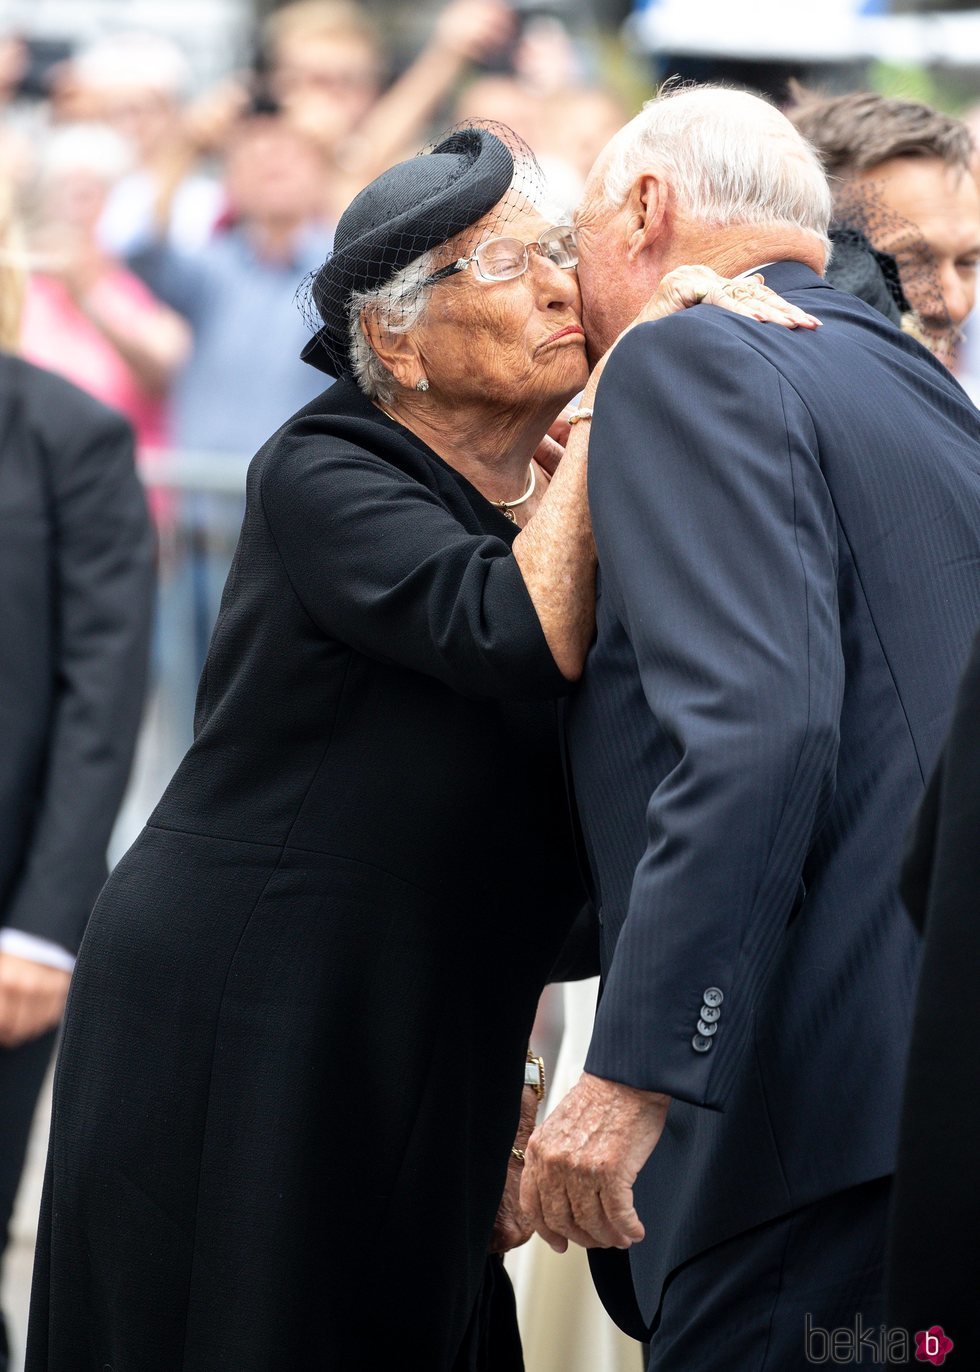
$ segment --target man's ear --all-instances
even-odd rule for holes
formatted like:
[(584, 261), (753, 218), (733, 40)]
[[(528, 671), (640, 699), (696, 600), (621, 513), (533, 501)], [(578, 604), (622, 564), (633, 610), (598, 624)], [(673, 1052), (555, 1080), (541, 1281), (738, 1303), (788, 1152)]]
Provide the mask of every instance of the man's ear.
[(406, 389), (413, 389), (419, 376), (424, 371), (420, 363), (417, 348), (410, 334), (395, 333), (382, 326), (374, 309), (368, 307), (361, 313), (360, 326), (364, 337), (381, 362), (400, 386)]
[(627, 200), (626, 212), (627, 256), (633, 260), (650, 247), (662, 236), (670, 210), (670, 195), (668, 183), (657, 172), (645, 171), (637, 177), (630, 190)]

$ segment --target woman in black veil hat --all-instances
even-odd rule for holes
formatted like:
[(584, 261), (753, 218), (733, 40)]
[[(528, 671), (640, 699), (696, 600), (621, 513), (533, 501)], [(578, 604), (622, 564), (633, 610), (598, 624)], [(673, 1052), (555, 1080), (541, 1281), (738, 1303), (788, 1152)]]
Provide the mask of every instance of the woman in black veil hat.
[[(199, 690), (194, 743), (141, 836), (115, 870), (93, 914), (74, 978), (58, 1072), (26, 1366), (33, 1372), (357, 1372), (402, 1365), (431, 1372), (520, 1368), (520, 1346), (498, 1250), (527, 1237), (512, 1201), (535, 1094), (521, 1088), (534, 1009), (581, 905), (558, 747), (557, 702), (580, 672), (592, 630), (593, 554), (585, 497), (586, 421), (552, 476), (534, 458), (549, 426), (587, 379), (572, 230), (543, 216), (533, 159), (505, 130), (468, 129), (376, 179), (342, 216), (334, 254), (312, 283), (323, 322), (306, 355), (341, 380), (282, 426), (250, 466), (244, 524)], [(758, 303), (754, 286), (721, 296), (725, 283), (699, 269), (664, 283), (650, 318), (704, 298), (791, 323), (806, 317)]]

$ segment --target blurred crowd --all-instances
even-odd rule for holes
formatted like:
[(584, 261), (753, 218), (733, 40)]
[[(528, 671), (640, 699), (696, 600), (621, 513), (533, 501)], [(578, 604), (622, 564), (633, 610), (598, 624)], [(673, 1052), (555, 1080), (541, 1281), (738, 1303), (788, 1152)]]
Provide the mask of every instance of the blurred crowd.
[(385, 166), (418, 150), (437, 127), (476, 117), (502, 120), (522, 133), (546, 164), (560, 199), (573, 203), (595, 153), (630, 113), (613, 93), (585, 83), (582, 56), (558, 19), (523, 23), (506, 0), (452, 0), (440, 10), (424, 48), (393, 78), (382, 34), (365, 9), (349, 0), (300, 0), (276, 10), (260, 30), (252, 71), (230, 72), (221, 86), (198, 93), (178, 45), (154, 33), (126, 33), (105, 37), (49, 69), (46, 98), (26, 100), (18, 95), (28, 55), (24, 41), (8, 34), (0, 46), (0, 175), (23, 223), (29, 268), (21, 351), (128, 415), (144, 457), (169, 448), (196, 454), (246, 456), (322, 387), (322, 378), (298, 359), (307, 330), (295, 299), (298, 284), (329, 252), (333, 225), (352, 196)]
[[(179, 45), (155, 32), (113, 32), (48, 65), (39, 81), (25, 38), (0, 34), (0, 214), (5, 262), (28, 267), (18, 346), (25, 358), (63, 375), (131, 420), (160, 538), (162, 583), (183, 577), (177, 598), (183, 633), (190, 609), (193, 644), (180, 675), (196, 681), (238, 530), (245, 462), (282, 422), (321, 390), (324, 377), (299, 359), (312, 322), (302, 310), (303, 283), (330, 251), (334, 224), (357, 191), (388, 165), (419, 150), (433, 134), (459, 121), (498, 120), (520, 133), (538, 155), (557, 205), (574, 206), (596, 154), (637, 108), (665, 68), (603, 61), (595, 34), (572, 31), (556, 11), (522, 9), (506, 0), (450, 0), (436, 10), (419, 52), (395, 55), (368, 8), (352, 0), (295, 0), (274, 10), (255, 35), (253, 63), (203, 91)], [(908, 299), (904, 318), (945, 361), (951, 361), (973, 304), (980, 239), (980, 191), (962, 172), (971, 157), (962, 123), (939, 113), (928, 127), (917, 125), (919, 108), (836, 102), (795, 91), (802, 130), (824, 149), (845, 219), (898, 258)], [(933, 181), (913, 186), (881, 175), (914, 144), (932, 168)], [(175, 496), (174, 454), (205, 493)], [(942, 207), (923, 244), (915, 196)], [(980, 371), (977, 349), (961, 349), (965, 372)], [(599, 69), (616, 71), (622, 90), (594, 79)], [(190, 685), (179, 709), (189, 718)]]
[[(292, 413), (319, 391), (323, 379), (298, 359), (308, 328), (297, 302), (297, 288), (330, 251), (333, 225), (358, 189), (394, 161), (419, 149), (433, 132), (461, 120), (496, 119), (518, 131), (537, 153), (558, 203), (574, 205), (595, 154), (634, 111), (641, 89), (628, 98), (589, 79), (597, 57), (555, 14), (519, 10), (505, 0), (451, 0), (438, 10), (423, 49), (394, 72), (384, 36), (366, 8), (352, 0), (298, 0), (275, 10), (257, 33), (251, 70), (230, 72), (219, 86), (201, 91), (178, 44), (155, 33), (123, 32), (101, 38), (48, 68), (41, 87), (24, 96), (29, 46), (15, 34), (0, 38), (0, 195), (21, 226), (25, 243), (5, 245), (29, 265), (21, 338), (23, 355), (66, 376), (131, 419), (144, 463), (165, 452), (245, 459)], [(975, 259), (961, 255), (965, 281), (949, 311), (957, 331), (971, 308)], [(860, 139), (863, 112), (846, 107), (829, 117)], [(158, 521), (166, 528), (167, 498), (157, 490), (152, 497)], [(823, 113), (803, 129), (820, 142)]]

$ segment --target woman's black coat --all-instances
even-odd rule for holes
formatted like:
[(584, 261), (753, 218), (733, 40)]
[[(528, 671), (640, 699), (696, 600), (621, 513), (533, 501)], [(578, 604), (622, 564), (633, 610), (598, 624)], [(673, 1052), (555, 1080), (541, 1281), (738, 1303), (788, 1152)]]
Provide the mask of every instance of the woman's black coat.
[(517, 529), (424, 445), (371, 407), (350, 383), (340, 383), (294, 417), (263, 449), (250, 468), (245, 521), (199, 690), (195, 742), (140, 839), (114, 872), (93, 915), (76, 972), (60, 1062), (27, 1365), (31, 1372), (355, 1372), (401, 1364), (433, 1371), (477, 1364), (473, 1333), (489, 1239), (519, 1113), (524, 1055), (538, 997), (580, 902), (557, 741), (556, 698), (565, 690), (509, 547)]

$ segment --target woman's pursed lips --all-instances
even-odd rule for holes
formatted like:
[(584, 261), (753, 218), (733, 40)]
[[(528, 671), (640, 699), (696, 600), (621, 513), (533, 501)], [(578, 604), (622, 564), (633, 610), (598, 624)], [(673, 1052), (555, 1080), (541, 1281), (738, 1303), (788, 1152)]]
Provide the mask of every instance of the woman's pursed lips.
[(584, 341), (585, 337), (585, 332), (581, 325), (577, 324), (569, 324), (551, 335), (539, 346), (543, 347), (555, 342), (567, 336), (574, 336), (580, 338)]

